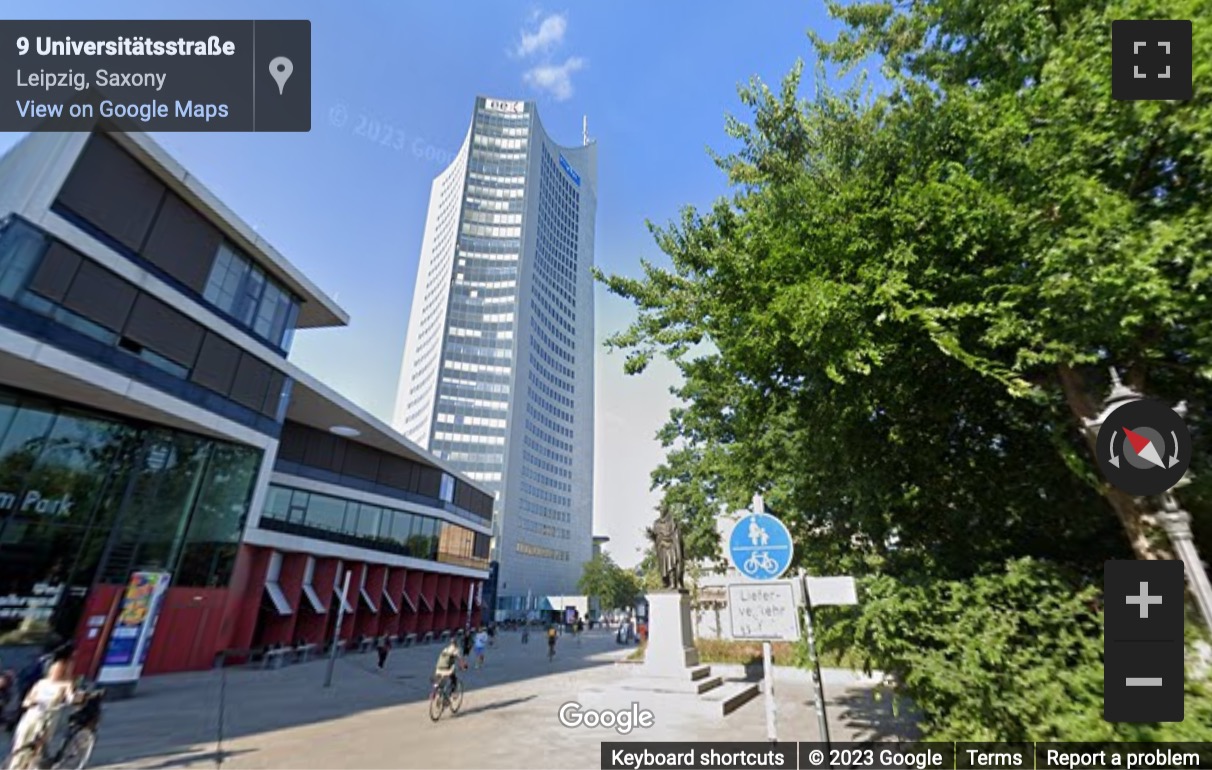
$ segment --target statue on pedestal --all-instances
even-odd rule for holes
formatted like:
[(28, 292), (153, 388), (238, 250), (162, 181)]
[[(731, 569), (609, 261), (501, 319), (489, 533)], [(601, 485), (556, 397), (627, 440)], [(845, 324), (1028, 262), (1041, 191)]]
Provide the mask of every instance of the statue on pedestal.
[(645, 532), (654, 545), (654, 554), (664, 588), (668, 590), (679, 591), (684, 590), (684, 560), (681, 528), (670, 506), (665, 502), (661, 502), (660, 515), (654, 525)]

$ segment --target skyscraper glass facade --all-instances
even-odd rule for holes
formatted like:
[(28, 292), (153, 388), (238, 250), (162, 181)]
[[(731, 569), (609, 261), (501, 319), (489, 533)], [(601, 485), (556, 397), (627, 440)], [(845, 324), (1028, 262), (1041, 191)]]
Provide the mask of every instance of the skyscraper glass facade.
[[(591, 553), (593, 359), (592, 261), (596, 174), (596, 146), (562, 148), (547, 138), (532, 104), (480, 98), (461, 155), (434, 184), (401, 380), (394, 426), (497, 496), (492, 555), (499, 562), (498, 610), (524, 610), (526, 595), (573, 594), (581, 565)], [(455, 238), (443, 236), (455, 224)]]

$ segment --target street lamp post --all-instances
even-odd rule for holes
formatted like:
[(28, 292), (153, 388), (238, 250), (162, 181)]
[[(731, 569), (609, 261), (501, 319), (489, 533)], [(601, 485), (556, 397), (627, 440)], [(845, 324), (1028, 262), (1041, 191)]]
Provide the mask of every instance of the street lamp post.
[(1208, 629), (1212, 631), (1212, 586), (1201, 561), (1194, 542), (1190, 514), (1179, 506), (1173, 494), (1166, 492), (1162, 498), (1162, 510), (1157, 516), (1175, 549), (1176, 555), (1186, 564), (1186, 572), (1195, 598), (1205, 625)]
[[(1161, 495), (1161, 509), (1156, 515), (1168, 537), (1176, 556), (1184, 562), (1187, 579), (1205, 626), (1212, 631), (1212, 587), (1194, 542), (1190, 514), (1181, 508), (1171, 490)], [(1143, 396), (1123, 383), (1113, 367), (1111, 373), (1113, 384), (1111, 392), (1104, 403), (1104, 409), (1096, 418), (1084, 420), (1086, 430), (1095, 438), (1103, 424), (1115, 409), (1129, 402), (1140, 400)], [(1186, 402), (1180, 402), (1173, 410), (1181, 416), (1186, 415)], [(1190, 483), (1189, 476), (1181, 480), (1176, 488)]]

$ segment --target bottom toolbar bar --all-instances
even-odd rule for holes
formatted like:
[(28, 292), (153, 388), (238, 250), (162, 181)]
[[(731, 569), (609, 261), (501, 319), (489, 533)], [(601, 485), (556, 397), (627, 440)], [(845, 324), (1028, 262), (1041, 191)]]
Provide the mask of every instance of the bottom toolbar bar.
[(1015, 768), (1044, 770), (1166, 768), (1212, 768), (1212, 743), (986, 743), (948, 742), (880, 743), (676, 743), (605, 742), (601, 743), (601, 768), (610, 769), (648, 770), (652, 768), (707, 770), (742, 768), (750, 770), (782, 769), (850, 768), (904, 770), (974, 770)]

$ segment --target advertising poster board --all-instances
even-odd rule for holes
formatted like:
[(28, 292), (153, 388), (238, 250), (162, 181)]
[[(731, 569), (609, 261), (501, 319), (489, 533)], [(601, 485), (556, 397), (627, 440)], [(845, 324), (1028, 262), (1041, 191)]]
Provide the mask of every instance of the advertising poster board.
[(151, 642), (159, 612), (170, 581), (170, 573), (138, 571), (132, 574), (124, 593), (116, 621), (110, 636), (97, 680), (99, 684), (133, 683), (139, 679)]

